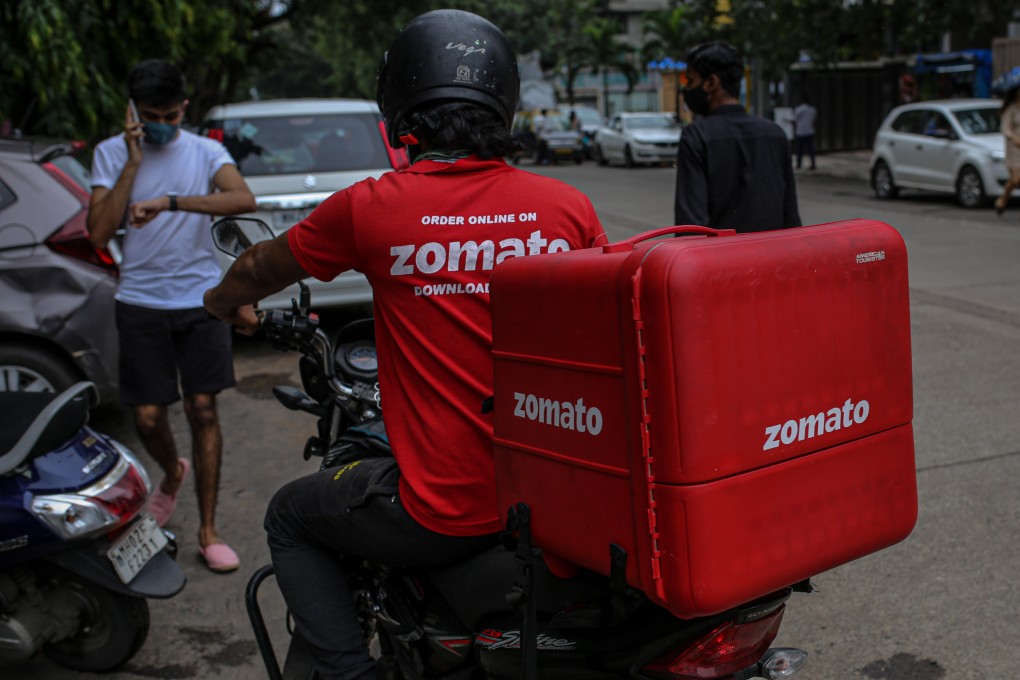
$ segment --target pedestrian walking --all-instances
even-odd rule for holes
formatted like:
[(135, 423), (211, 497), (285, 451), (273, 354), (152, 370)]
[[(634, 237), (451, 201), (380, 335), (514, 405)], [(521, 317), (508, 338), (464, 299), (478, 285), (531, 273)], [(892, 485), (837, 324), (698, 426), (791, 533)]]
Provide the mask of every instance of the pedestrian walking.
[(683, 90), (684, 103), (698, 117), (683, 129), (678, 148), (674, 220), (677, 225), (699, 225), (745, 232), (801, 226), (789, 142), (784, 131), (775, 123), (747, 113), (739, 102), (740, 85), (745, 72), (742, 56), (733, 46), (720, 40), (695, 47), (686, 56), (688, 86)]
[(124, 132), (101, 142), (95, 149), (92, 170), (92, 194), (87, 223), (92, 243), (104, 247), (125, 224), (121, 274), (116, 295), (116, 319), (120, 350), (120, 387), (122, 401), (133, 409), (136, 428), (144, 447), (165, 473), (149, 502), (149, 510), (162, 527), (174, 513), (180, 490), (192, 466), (192, 460), (179, 457), (167, 414), (167, 406), (181, 398), (190, 429), (200, 516), (199, 549), (211, 571), (229, 571), (239, 567), (238, 555), (220, 538), (215, 522), (222, 444), (215, 394), (235, 384), (229, 326), (207, 316), (202, 303), (203, 292), (220, 280), (221, 270), (209, 229), (209, 215), (227, 215), (255, 211), (255, 200), (226, 148), (218, 142), (180, 129), (187, 103), (184, 76), (174, 65), (152, 58), (132, 67), (126, 84), (130, 98)]
[(1020, 186), (1020, 86), (1009, 90), (1005, 96), (1000, 116), (1001, 120), (1001, 129), (1004, 136), (1005, 152), (1005, 163), (1009, 176), (1002, 193), (995, 201), (995, 209), (997, 214), (1001, 216), (1007, 208), (1012, 192)]
[(796, 168), (801, 170), (803, 157), (806, 152), (810, 159), (810, 170), (816, 170), (815, 141), (815, 123), (817, 116), (817, 110), (805, 95), (802, 101), (794, 110), (793, 120), (796, 150)]

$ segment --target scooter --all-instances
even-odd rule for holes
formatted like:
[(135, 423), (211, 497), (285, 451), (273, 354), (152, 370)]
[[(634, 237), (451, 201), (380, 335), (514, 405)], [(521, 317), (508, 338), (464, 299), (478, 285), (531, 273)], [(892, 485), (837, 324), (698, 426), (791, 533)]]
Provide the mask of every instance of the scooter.
[[(440, 569), (402, 569), (346, 558), (345, 570), (356, 593), (364, 638), (378, 643), (378, 663), (390, 680), (474, 680), (549, 679), (606, 680), (626, 678), (645, 680), (792, 678), (807, 660), (804, 650), (768, 647), (777, 635), (788, 597), (796, 590), (811, 591), (808, 581), (710, 617), (680, 620), (627, 585), (619, 572), (614, 578), (584, 571), (570, 579), (557, 578), (545, 567), (541, 552), (530, 545), (525, 506), (513, 514), (520, 522), (504, 535), (503, 545), (456, 565)], [(276, 349), (299, 351), (303, 390), (288, 386), (274, 388), (274, 396), (286, 408), (318, 416), (317, 433), (306, 442), (304, 457), (320, 457), (322, 470), (367, 457), (391, 455), (382, 420), (372, 322), (360, 321), (341, 329), (335, 347), (310, 310), (309, 290), (304, 286), (290, 311), (272, 310), (261, 316), (261, 329)], [(251, 576), (245, 602), (269, 678), (316, 678), (299, 626), (287, 625), (292, 636), (283, 668), (279, 666), (259, 603), (259, 589), (274, 571), (267, 565)], [(229, 256), (238, 257), (247, 246), (273, 235), (262, 222), (241, 218), (226, 218), (213, 225), (214, 243)]]
[(58, 394), (0, 392), (0, 557), (0, 662), (19, 662), (40, 652), (58, 664), (77, 671), (111, 671), (128, 661), (144, 644), (149, 628), (148, 598), (169, 598), (183, 589), (187, 578), (172, 557), (177, 548), (173, 534), (160, 529), (152, 516), (142, 512), (152, 487), (146, 471), (127, 447), (87, 426), (90, 408), (99, 398), (93, 384), (83, 381)]

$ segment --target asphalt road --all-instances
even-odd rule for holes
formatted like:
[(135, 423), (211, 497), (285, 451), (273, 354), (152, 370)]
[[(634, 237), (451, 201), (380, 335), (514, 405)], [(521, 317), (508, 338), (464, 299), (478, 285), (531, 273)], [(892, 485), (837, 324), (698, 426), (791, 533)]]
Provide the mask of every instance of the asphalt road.
[[(802, 218), (808, 225), (853, 217), (877, 218), (898, 228), (909, 246), (916, 442), (920, 511), (916, 529), (905, 542), (814, 578), (818, 592), (792, 598), (777, 644), (801, 647), (812, 655), (802, 680), (986, 680), (1015, 677), (1020, 658), (1020, 489), (1020, 355), (1020, 203), (998, 220), (991, 209), (967, 212), (943, 197), (911, 193), (894, 202), (877, 202), (862, 181), (830, 177), (823, 172), (798, 174)], [(188, 487), (170, 527), (180, 535), (180, 561), (190, 577), (189, 585), (175, 599), (151, 602), (152, 628), (146, 645), (125, 668), (107, 678), (217, 679), (234, 680), (264, 677), (242, 600), (247, 577), (268, 558), (260, 525), (267, 500), (282, 482), (314, 469), (299, 453), (314, 424), (311, 417), (286, 411), (269, 398), (272, 384), (297, 383), (297, 356), (276, 353), (254, 339), (237, 340), (238, 388), (223, 394), (219, 401), (226, 445), (219, 519), (221, 533), (242, 558), (239, 572), (215, 575), (203, 568), (197, 552), (197, 511), (193, 489)], [(589, 193), (609, 235), (615, 239), (671, 223), (674, 172), (668, 168), (603, 168), (589, 163), (538, 168), (539, 172), (562, 179)], [(2, 672), (10, 679), (78, 680), (97, 676), (68, 672), (40, 659)], [(141, 451), (122, 410), (106, 408), (93, 423)], [(264, 604), (279, 636), (282, 605), (270, 586)], [(186, 453), (187, 426), (178, 407), (171, 424)], [(329, 315), (327, 323), (336, 326), (346, 315)]]

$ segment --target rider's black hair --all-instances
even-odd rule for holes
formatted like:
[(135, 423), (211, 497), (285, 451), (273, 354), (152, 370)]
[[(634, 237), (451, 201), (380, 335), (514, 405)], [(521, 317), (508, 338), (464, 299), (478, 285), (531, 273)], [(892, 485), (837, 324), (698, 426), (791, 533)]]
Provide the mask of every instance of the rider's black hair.
[(415, 129), (416, 135), (427, 140), (429, 150), (436, 151), (468, 151), (485, 159), (507, 156), (520, 148), (519, 142), (514, 138), (507, 125), (497, 113), (486, 107), (463, 102), (441, 104), (424, 112), (416, 112), (409, 117), (421, 122)]
[(137, 103), (143, 103), (158, 107), (168, 107), (182, 102), (185, 98), (185, 80), (181, 71), (175, 66), (160, 59), (149, 59), (138, 63), (130, 70), (127, 81), (129, 96)]
[(693, 47), (685, 57), (688, 67), (694, 69), (704, 80), (714, 74), (718, 76), (723, 89), (733, 97), (739, 97), (741, 80), (744, 76), (744, 63), (740, 52), (732, 45), (724, 41), (713, 41)]

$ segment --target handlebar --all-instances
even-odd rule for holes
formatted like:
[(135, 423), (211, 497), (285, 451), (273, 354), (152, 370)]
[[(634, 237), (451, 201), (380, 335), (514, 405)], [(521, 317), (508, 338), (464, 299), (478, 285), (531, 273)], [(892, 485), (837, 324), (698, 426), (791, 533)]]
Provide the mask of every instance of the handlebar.
[(328, 336), (319, 326), (319, 318), (315, 315), (303, 315), (293, 311), (271, 310), (262, 314), (260, 318), (260, 328), (264, 330), (273, 347), (282, 350), (298, 350), (314, 359), (319, 365), (331, 389), (337, 394), (348, 397), (355, 397), (355, 388), (336, 377), (334, 349)]

